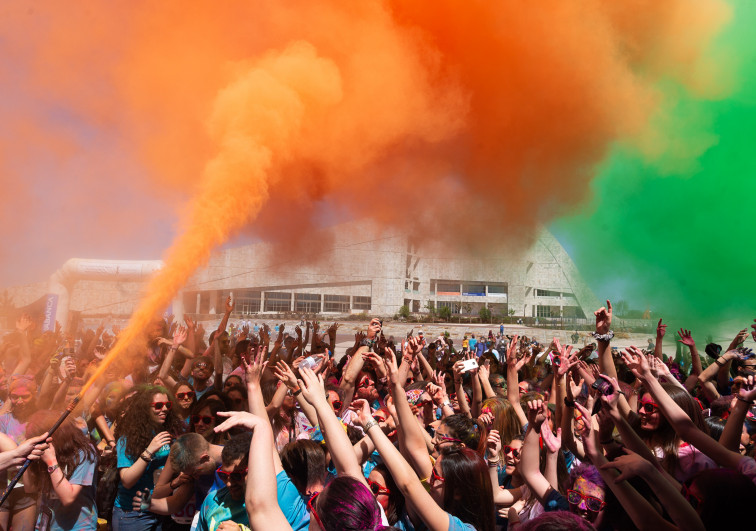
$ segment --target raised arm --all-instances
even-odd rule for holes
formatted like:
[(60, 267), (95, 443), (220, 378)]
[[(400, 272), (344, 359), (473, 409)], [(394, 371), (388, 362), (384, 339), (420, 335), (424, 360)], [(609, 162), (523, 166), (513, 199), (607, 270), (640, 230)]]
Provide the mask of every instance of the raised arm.
[(290, 390), (300, 406), (301, 410), (305, 415), (312, 426), (316, 426), (318, 422), (317, 414), (314, 407), (308, 401), (303, 398), (294, 373), (285, 361), (278, 361), (274, 370), (276, 377), (285, 384), (288, 389)]
[(660, 318), (657, 326), (656, 333), (656, 340), (654, 350), (654, 356), (663, 361), (663, 339), (666, 333), (667, 325), (662, 323), (662, 319)]
[(358, 413), (358, 419), (366, 434), (370, 437), (399, 489), (430, 531), (447, 531), (449, 527), (449, 515), (440, 507), (436, 503), (424, 487), (412, 468), (378, 426), (377, 422), (373, 421), (367, 401), (357, 400), (350, 407)]
[(542, 400), (528, 401), (528, 426), (521, 452), (520, 470), (523, 479), (539, 502), (543, 504), (546, 497), (552, 488), (550, 483), (540, 470), (540, 450), (539, 439), (541, 426), (547, 417), (547, 406)]
[(160, 368), (158, 375), (159, 379), (171, 386), (175, 386), (175, 380), (169, 376), (169, 372), (174, 360), (175, 355), (180, 345), (187, 339), (188, 333), (187, 329), (179, 325), (174, 332), (172, 344)]
[(690, 330), (686, 330), (681, 328), (679, 332), (680, 339), (678, 341), (689, 348), (691, 356), (692, 374), (699, 375), (702, 373), (702, 366), (699, 354), (694, 340), (692, 337)]
[(519, 388), (519, 379), (518, 372), (523, 365), (528, 361), (528, 356), (524, 357), (519, 360), (517, 358), (518, 340), (518, 336), (514, 335), (508, 346), (506, 353), (507, 375), (507, 398), (510, 402), (522, 426), (526, 425), (528, 421), (524, 411), (520, 403)]
[(502, 446), (500, 436), (497, 430), (491, 430), (488, 436), (486, 453), (489, 475), (492, 487), (494, 503), (500, 506), (509, 507), (521, 498), (522, 493), (519, 487), (511, 489), (505, 489), (499, 486), (498, 467), (500, 461), (501, 449)]
[(322, 375), (316, 375), (311, 369), (301, 368), (300, 373), (299, 385), (303, 396), (316, 410), (320, 428), (334, 464), (339, 474), (353, 477), (368, 486), (356, 457), (350, 441), (339, 420), (327, 400)]
[(747, 414), (756, 396), (756, 391), (754, 388), (754, 377), (750, 374), (745, 383), (742, 385), (736, 401), (728, 418), (724, 429), (719, 441), (720, 444), (729, 450), (734, 452), (738, 452), (744, 422)]

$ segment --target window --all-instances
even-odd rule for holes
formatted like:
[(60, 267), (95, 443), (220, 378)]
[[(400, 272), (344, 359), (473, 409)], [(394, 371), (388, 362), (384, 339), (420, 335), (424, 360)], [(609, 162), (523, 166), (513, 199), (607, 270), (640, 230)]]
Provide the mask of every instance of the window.
[(552, 306), (538, 305), (536, 308), (536, 316), (546, 318), (559, 317), (559, 307)]
[(350, 296), (334, 295), (324, 295), (324, 312), (343, 313), (348, 313), (350, 310)]
[(546, 290), (542, 289), (536, 289), (536, 297), (560, 297), (561, 293), (557, 291)]
[(506, 298), (508, 294), (508, 285), (488, 284), (488, 296), (502, 297)]
[(460, 295), (460, 283), (441, 282), (437, 282), (436, 287), (436, 293), (440, 295)]
[(463, 284), (462, 294), (466, 296), (485, 296), (486, 289), (485, 285), (479, 284)]
[(371, 311), (372, 298), (364, 296), (353, 296), (352, 309), (356, 310), (367, 311)]
[(235, 303), (236, 311), (241, 312), (243, 315), (260, 312), (261, 308), (261, 291), (242, 291), (237, 293), (236, 294), (236, 299)]
[(295, 296), (295, 311), (305, 313), (320, 313), (321, 309), (321, 296), (317, 294), (296, 293)]
[(291, 299), (292, 295), (291, 293), (271, 292), (265, 292), (265, 312), (286, 312), (291, 311)]
[(438, 309), (443, 308), (449, 308), (452, 314), (460, 314), (460, 303), (453, 301), (438, 301), (437, 306)]

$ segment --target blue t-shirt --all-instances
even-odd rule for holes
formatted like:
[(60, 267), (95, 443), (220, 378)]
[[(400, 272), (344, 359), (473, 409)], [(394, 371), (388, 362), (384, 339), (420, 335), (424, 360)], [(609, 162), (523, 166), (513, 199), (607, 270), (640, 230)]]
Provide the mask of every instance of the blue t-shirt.
[[(170, 451), (170, 444), (165, 444), (154, 455), (152, 461), (148, 463), (145, 471), (133, 487), (129, 489), (125, 488), (120, 481), (115, 502), (115, 506), (120, 508), (127, 512), (133, 510), (133, 498), (138, 490), (144, 491), (147, 490), (152, 491), (160, 473), (166, 462)], [(117, 457), (117, 469), (128, 468), (134, 464), (140, 457), (134, 458), (126, 454), (126, 438), (122, 437), (118, 439), (116, 447)]]
[(53, 514), (50, 524), (50, 531), (92, 531), (97, 529), (97, 519), (98, 515), (96, 504), (97, 466), (96, 459), (85, 458), (86, 454), (81, 450), (79, 457), (83, 461), (76, 468), (68, 480), (73, 485), (82, 485), (81, 490), (74, 503), (66, 507), (62, 505), (52, 489), (48, 498), (48, 506)]
[(197, 531), (215, 531), (222, 521), (230, 520), (238, 524), (242, 524), (249, 527), (249, 520), (245, 505), (243, 498), (239, 500), (234, 500), (230, 495), (228, 487), (223, 488), (207, 496), (202, 504), (198, 521)]
[(476, 531), (475, 528), (472, 524), (464, 523), (458, 518), (449, 514), (449, 524), (448, 531)]
[(300, 531), (309, 528), (310, 516), (306, 504), (284, 470), (276, 475), (278, 504), (284, 515), (294, 531)]

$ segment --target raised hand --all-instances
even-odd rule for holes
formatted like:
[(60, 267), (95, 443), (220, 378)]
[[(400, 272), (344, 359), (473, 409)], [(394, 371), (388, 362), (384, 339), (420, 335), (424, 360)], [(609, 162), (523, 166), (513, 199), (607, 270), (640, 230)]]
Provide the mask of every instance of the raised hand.
[[(196, 325), (192, 319), (187, 315), (184, 315), (184, 320), (187, 330), (192, 331), (192, 332), (196, 329)], [(113, 333), (117, 335), (117, 326), (115, 325), (112, 327)]]
[(506, 361), (508, 365), (515, 365), (517, 362), (518, 338), (518, 334), (515, 334), (508, 344), (506, 351)]
[(622, 392), (620, 389), (618, 382), (615, 378), (611, 378), (605, 375), (600, 375), (602, 378), (610, 383), (612, 387), (612, 393), (608, 395), (600, 394), (600, 397), (603, 402), (605, 402), (612, 412), (618, 411), (618, 405), (619, 397)]
[(356, 399), (352, 401), (348, 409), (356, 413), (359, 422), (362, 427), (371, 420), (373, 419), (371, 409), (369, 403), (364, 399)]
[(426, 392), (430, 395), (434, 403), (439, 407), (447, 398), (445, 389), (440, 386), (430, 382), (427, 383), (425, 388)]
[(249, 363), (242, 357), (242, 363), (244, 367), (246, 375), (246, 380), (248, 384), (259, 385), (263, 373), (268, 363), (265, 359), (267, 354), (267, 346), (261, 344), (257, 349), (252, 351), (254, 355), (252, 359)]
[(752, 324), (751, 327), (753, 329), (751, 333), (753, 339), (756, 341), (756, 319), (754, 319), (755, 324)]
[(528, 401), (528, 421), (530, 425), (532, 425), (535, 430), (540, 430), (541, 424), (547, 419), (548, 411), (546, 403), (541, 400), (535, 400), (531, 401)]
[(229, 295), (226, 301), (225, 305), (225, 309), (226, 313), (230, 314), (233, 310), (235, 305), (235, 302), (233, 301), (231, 296)]
[(632, 346), (622, 351), (621, 355), (625, 363), (634, 375), (641, 379), (648, 379), (653, 377), (650, 367), (646, 358), (639, 348)]
[(499, 432), (496, 430), (490, 430), (487, 440), (486, 450), (486, 454), (487, 458), (495, 461), (501, 453), (502, 444)]
[(657, 326), (656, 333), (657, 342), (659, 341), (665, 336), (666, 332), (667, 325), (666, 324), (662, 324), (662, 319), (660, 318)]
[(357, 348), (361, 346), (362, 342), (366, 337), (365, 333), (361, 331), (357, 331), (354, 336), (355, 340), (354, 347)]
[(253, 430), (259, 425), (269, 422), (269, 421), (251, 413), (242, 411), (237, 411), (233, 412), (218, 412), (217, 417), (226, 417), (226, 420), (214, 428), (214, 432), (218, 433), (227, 431), (235, 427), (242, 427), (248, 430)]
[(172, 346), (176, 348), (182, 344), (187, 340), (188, 334), (187, 328), (181, 326), (177, 326), (174, 332)]
[(341, 324), (335, 322), (327, 329), (327, 333), (331, 344), (334, 344), (336, 339), (336, 333)]
[(479, 366), (477, 370), (478, 376), (481, 381), (487, 381), (490, 376), (490, 360), (487, 359), (484, 363)]
[(614, 459), (614, 460), (601, 465), (601, 469), (605, 470), (614, 468), (621, 473), (615, 479), (615, 484), (638, 476), (642, 477), (655, 466), (652, 463), (626, 447), (622, 447), (625, 454)]
[(611, 302), (607, 299), (607, 306), (599, 308), (594, 314), (596, 318), (596, 333), (600, 335), (607, 334), (610, 329), (612, 317), (612, 307)]
[(745, 402), (753, 403), (754, 400), (756, 400), (756, 385), (753, 375), (749, 375), (744, 381), (740, 388), (739, 395), (739, 399)]
[(325, 390), (322, 375), (317, 375), (311, 370), (307, 368), (300, 368), (300, 378), (298, 381), (299, 386), (302, 391), (302, 395), (308, 402), (314, 406), (321, 402), (325, 402), (327, 405), (327, 400), (325, 397)]
[(732, 341), (728, 349), (731, 350), (736, 348), (743, 343), (744, 343), (748, 336), (747, 329), (741, 329)]
[(561, 428), (557, 428), (556, 436), (547, 425), (549, 424), (544, 422), (541, 426), (540, 431), (543, 442), (546, 447), (549, 453), (555, 453), (561, 449), (562, 442), (561, 441)]
[(677, 341), (689, 347), (695, 347), (695, 342), (692, 337), (690, 330), (686, 330), (681, 328), (678, 333), (680, 337)]
[(391, 349), (387, 348), (384, 351), (383, 361), (390, 383), (397, 383), (398, 373), (398, 367), (396, 357), (394, 353)]
[(297, 380), (295, 374), (285, 361), (278, 361), (274, 369), (274, 373), (277, 378), (281, 381), (290, 389), (295, 389), (297, 386)]

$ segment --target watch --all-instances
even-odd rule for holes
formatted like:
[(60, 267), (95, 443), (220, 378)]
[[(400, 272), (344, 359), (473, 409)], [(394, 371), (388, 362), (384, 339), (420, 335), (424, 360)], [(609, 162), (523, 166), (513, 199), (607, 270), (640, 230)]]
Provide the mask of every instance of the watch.
[(59, 464), (57, 463), (55, 464), (47, 467), (47, 470), (48, 474), (52, 474), (55, 470), (59, 468)]

